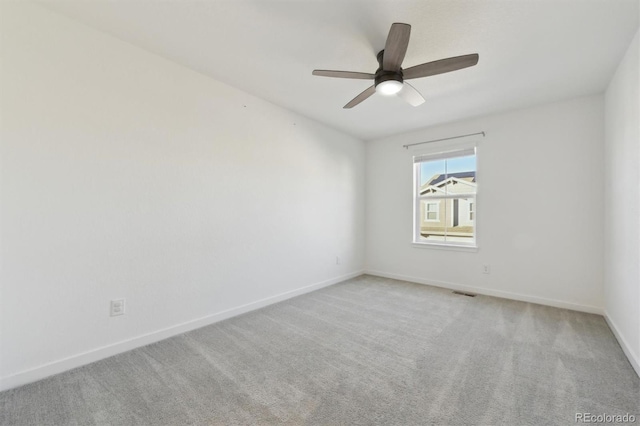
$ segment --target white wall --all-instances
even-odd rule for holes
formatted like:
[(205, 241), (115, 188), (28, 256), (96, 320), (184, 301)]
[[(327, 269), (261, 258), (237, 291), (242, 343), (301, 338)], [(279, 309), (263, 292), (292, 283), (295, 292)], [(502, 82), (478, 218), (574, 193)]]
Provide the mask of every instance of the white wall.
[[(2, 272), (0, 375), (4, 389), (292, 295), (345, 279), (362, 270), (364, 253), (364, 143), (39, 7), (2, 2), (1, 18), (2, 164)], [(128, 313), (120, 317), (108, 317), (109, 300), (126, 297)]]
[(608, 321), (637, 371), (640, 375), (640, 175), (640, 101), (639, 34), (637, 33), (607, 89), (605, 99), (605, 257), (605, 308)]
[[(603, 248), (603, 96), (591, 96), (543, 106), (443, 125), (367, 143), (366, 233), (367, 271), (374, 274), (593, 312), (602, 312)], [(477, 219), (479, 251), (471, 252), (416, 248), (411, 245), (412, 225), (412, 151), (401, 148), (405, 144), (482, 131), (487, 135), (478, 142), (478, 178)], [(490, 264), (490, 275), (482, 274), (482, 264)], [(450, 146), (456, 142), (443, 142), (441, 146)]]

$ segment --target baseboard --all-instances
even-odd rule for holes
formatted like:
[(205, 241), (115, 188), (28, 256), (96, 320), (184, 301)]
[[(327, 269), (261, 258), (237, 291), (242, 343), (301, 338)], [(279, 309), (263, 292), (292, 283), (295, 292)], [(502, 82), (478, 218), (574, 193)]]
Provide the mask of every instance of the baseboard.
[(640, 377), (640, 357), (631, 348), (626, 340), (620, 332), (618, 328), (605, 309), (604, 317), (609, 327), (613, 333), (633, 368), (638, 376)]
[(372, 270), (365, 270), (365, 274), (400, 280), (454, 290), (520, 301), (555, 307), (577, 311), (602, 315), (604, 314), (603, 309), (594, 306), (577, 304), (563, 301), (516, 293), (490, 289), (447, 282), (420, 278)]
[(59, 360), (34, 368), (13, 374), (0, 379), (0, 392), (33, 382), (121, 353), (156, 342), (248, 312), (304, 294), (347, 280), (362, 275), (363, 271), (354, 272), (273, 296), (183, 323), (95, 349)]

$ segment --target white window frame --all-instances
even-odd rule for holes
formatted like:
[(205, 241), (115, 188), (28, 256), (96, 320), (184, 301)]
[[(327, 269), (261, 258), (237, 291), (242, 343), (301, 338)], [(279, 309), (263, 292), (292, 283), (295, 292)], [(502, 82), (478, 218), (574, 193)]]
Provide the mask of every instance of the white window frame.
[[(477, 145), (474, 141), (466, 144), (460, 144), (454, 147), (434, 147), (428, 150), (422, 150), (418, 153), (414, 153), (413, 160), (414, 185), (413, 192), (414, 205), (413, 226), (413, 237), (412, 242), (415, 247), (426, 248), (446, 248), (476, 251), (478, 247), (477, 242), (477, 213), (478, 207), (477, 203), (478, 191), (477, 183), (478, 179), (478, 158)], [(421, 217), (420, 206), (421, 201), (432, 203), (436, 201), (440, 202), (443, 200), (468, 198), (474, 207), (473, 211), (474, 219), (470, 219), (474, 222), (473, 229), (474, 235), (470, 242), (450, 241), (426, 241), (421, 237), (420, 230), (420, 222)], [(433, 195), (420, 195), (421, 170), (420, 163), (427, 161), (434, 161), (451, 158), (464, 157), (462, 156), (476, 155), (476, 186), (475, 193), (464, 193)]]

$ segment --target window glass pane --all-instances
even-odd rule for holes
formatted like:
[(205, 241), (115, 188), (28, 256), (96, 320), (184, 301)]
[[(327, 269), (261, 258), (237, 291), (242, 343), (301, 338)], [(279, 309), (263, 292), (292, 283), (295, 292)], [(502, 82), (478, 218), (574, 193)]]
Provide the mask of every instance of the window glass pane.
[(445, 165), (447, 160), (437, 160), (434, 161), (419, 163), (418, 167), (420, 167), (420, 195), (437, 195), (438, 193), (443, 194), (438, 188), (430, 186), (430, 182), (437, 179), (440, 176), (444, 176), (446, 172)]
[(474, 243), (474, 216), (473, 207), (475, 203), (475, 198), (453, 198), (451, 199), (439, 199), (437, 203), (430, 200), (420, 200), (419, 241), (430, 242)]
[(420, 240), (425, 241), (444, 241), (445, 230), (444, 221), (440, 220), (445, 217), (444, 204), (446, 200), (439, 200), (436, 202), (429, 200), (420, 200), (420, 219), (419, 228)]
[(445, 224), (446, 228), (446, 241), (450, 242), (467, 243), (473, 242), (474, 238), (474, 223), (471, 218), (471, 209), (475, 201), (473, 198), (454, 198), (445, 200), (448, 204), (449, 213)]
[(419, 196), (438, 196), (452, 194), (467, 194), (476, 192), (476, 158), (474, 154), (470, 156), (459, 157), (441, 160), (419, 163), (420, 171), (420, 181)]
[(458, 157), (447, 159), (446, 170), (448, 174), (454, 173), (469, 172), (476, 172), (476, 155), (469, 155), (471, 156)]
[(443, 178), (444, 182), (439, 184), (446, 194), (471, 193), (476, 193), (476, 155), (459, 157), (447, 159), (445, 164), (446, 172)]

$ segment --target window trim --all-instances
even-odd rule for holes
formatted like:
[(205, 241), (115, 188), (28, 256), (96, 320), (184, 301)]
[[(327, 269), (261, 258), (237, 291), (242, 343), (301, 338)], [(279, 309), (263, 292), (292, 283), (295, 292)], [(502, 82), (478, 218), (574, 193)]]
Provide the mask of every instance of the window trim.
[(411, 242), (411, 244), (414, 248), (429, 249), (448, 250), (452, 251), (471, 252), (478, 252), (479, 248), (477, 244), (475, 245), (457, 245), (454, 243), (449, 243), (445, 244), (434, 242), (426, 243), (428, 242)]

